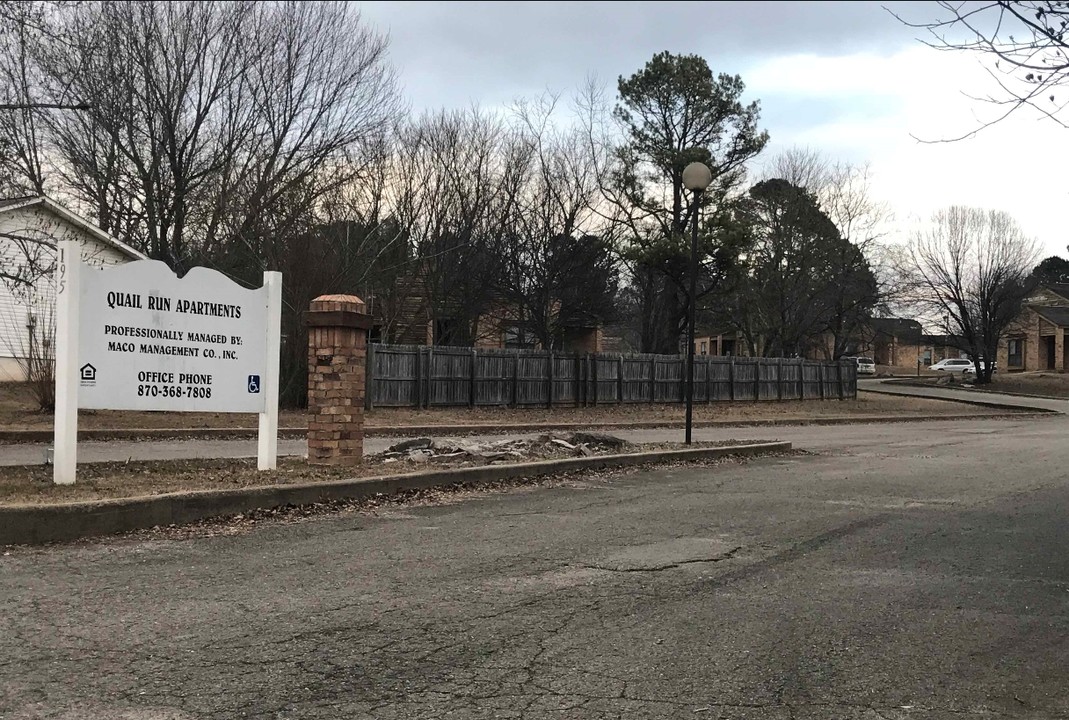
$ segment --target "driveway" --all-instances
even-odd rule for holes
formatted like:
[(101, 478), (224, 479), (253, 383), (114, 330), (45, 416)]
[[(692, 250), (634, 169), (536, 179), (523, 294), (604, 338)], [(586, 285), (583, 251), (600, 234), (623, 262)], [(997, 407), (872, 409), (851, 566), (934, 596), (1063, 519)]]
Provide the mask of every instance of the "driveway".
[(0, 553), (0, 719), (163, 720), (262, 718), (566, 718), (715, 718), (880, 719), (990, 717), (1069, 718), (1069, 555), (1065, 551), (1069, 497), (1064, 419), (1025, 422), (983, 421), (781, 429), (780, 437), (810, 432), (812, 455), (579, 477), (554, 486), (502, 494), (467, 495), (448, 503), (324, 517), (295, 524), (265, 524), (235, 535), (210, 527), (189, 539), (170, 533)]

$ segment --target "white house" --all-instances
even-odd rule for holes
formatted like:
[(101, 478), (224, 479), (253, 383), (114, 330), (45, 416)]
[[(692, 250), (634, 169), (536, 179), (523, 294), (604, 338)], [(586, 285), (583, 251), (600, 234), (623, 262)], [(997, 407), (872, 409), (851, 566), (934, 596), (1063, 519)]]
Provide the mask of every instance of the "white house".
[(115, 239), (93, 224), (46, 196), (0, 200), (0, 382), (24, 380), (27, 357), (51, 357), (51, 337), (54, 326), (54, 289), (51, 278), (55, 257), (55, 242), (61, 239), (78, 239), (82, 249), (82, 258), (86, 263), (98, 265), (118, 264), (145, 258), (143, 254)]

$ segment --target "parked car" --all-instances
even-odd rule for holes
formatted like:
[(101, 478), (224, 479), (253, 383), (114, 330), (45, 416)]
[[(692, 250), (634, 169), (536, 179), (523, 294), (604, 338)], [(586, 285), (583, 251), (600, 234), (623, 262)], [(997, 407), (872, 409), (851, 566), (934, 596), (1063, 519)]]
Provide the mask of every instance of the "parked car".
[(872, 358), (864, 357), (857, 357), (855, 358), (857, 365), (857, 373), (860, 375), (876, 375), (876, 363)]
[(973, 361), (965, 358), (949, 358), (941, 361), (930, 366), (929, 370), (940, 373), (953, 374), (965, 374), (973, 370)]

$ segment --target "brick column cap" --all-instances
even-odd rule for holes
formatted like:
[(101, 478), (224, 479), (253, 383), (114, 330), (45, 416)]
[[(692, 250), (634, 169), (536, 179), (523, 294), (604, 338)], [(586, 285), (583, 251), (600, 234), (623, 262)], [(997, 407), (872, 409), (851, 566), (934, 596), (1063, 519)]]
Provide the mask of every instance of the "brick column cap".
[(340, 311), (347, 312), (364, 313), (366, 310), (366, 304), (358, 296), (345, 294), (327, 294), (315, 298), (310, 304), (310, 312), (336, 312)]

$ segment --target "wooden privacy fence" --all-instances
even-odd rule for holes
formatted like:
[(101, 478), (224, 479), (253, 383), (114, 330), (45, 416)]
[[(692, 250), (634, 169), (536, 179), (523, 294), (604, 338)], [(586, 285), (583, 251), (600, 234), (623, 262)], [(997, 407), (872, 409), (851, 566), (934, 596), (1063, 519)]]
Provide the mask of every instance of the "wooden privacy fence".
[[(687, 358), (681, 355), (557, 353), (531, 350), (495, 350), (438, 346), (412, 346), (372, 344), (368, 346), (365, 407), (536, 406), (684, 402)], [(694, 380), (694, 402), (840, 399), (857, 397), (856, 364), (852, 361), (815, 361), (796, 359), (696, 356)]]

